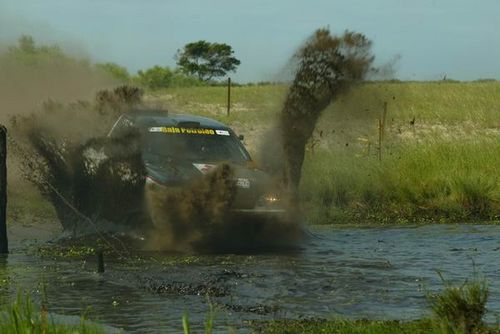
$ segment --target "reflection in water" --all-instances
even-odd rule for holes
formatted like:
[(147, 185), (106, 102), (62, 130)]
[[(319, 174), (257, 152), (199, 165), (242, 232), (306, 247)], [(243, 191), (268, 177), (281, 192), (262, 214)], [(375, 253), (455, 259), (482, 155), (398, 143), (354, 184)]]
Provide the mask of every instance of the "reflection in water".
[(460, 283), (473, 275), (474, 268), (488, 279), (491, 291), (489, 321), (495, 321), (493, 311), (500, 309), (500, 263), (496, 260), (500, 251), (500, 226), (436, 225), (413, 228), (366, 228), (360, 229), (338, 228), (311, 228), (311, 237), (299, 252), (244, 255), (208, 255), (202, 256), (147, 253), (126, 261), (106, 258), (107, 270), (101, 275), (95, 273), (95, 259), (52, 259), (26, 255), (15, 249), (6, 261), (0, 262), (0, 280), (8, 276), (14, 282), (8, 290), (0, 287), (0, 297), (3, 302), (5, 293), (15, 294), (18, 286), (34, 292), (41, 281), (46, 281), (50, 310), (59, 313), (79, 315), (90, 307), (90, 316), (110, 325), (134, 332), (155, 332), (161, 329), (181, 330), (181, 316), (187, 310), (195, 328), (202, 325), (210, 302), (217, 309), (216, 323), (226, 329), (228, 323), (238, 327), (244, 325), (243, 320), (306, 316), (329, 317), (335, 315), (357, 318), (400, 319), (416, 318), (425, 315), (427, 308), (425, 293), (442, 289), (442, 284), (435, 270), (441, 270), (446, 278)]

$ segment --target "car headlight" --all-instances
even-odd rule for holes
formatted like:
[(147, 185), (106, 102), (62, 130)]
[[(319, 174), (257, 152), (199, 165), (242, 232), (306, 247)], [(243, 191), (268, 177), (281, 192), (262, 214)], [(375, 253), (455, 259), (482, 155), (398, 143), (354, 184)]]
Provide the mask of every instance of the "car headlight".
[(275, 206), (279, 204), (281, 200), (279, 194), (269, 193), (260, 197), (257, 203), (257, 206)]
[(275, 194), (269, 194), (264, 196), (264, 200), (268, 203), (271, 204), (275, 203), (279, 201), (279, 196)]

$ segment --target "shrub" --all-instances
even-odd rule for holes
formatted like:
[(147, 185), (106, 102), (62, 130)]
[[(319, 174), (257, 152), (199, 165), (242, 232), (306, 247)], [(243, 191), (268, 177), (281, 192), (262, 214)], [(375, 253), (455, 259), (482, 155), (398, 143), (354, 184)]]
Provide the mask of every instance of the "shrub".
[(155, 66), (144, 71), (142, 70), (138, 71), (137, 80), (140, 85), (150, 89), (155, 89), (166, 88), (171, 86), (174, 74), (172, 70), (167, 67)]
[(452, 286), (449, 282), (445, 281), (440, 273), (440, 276), (445, 284), (445, 288), (442, 293), (428, 296), (433, 313), (441, 321), (446, 332), (478, 333), (484, 330), (485, 326), (482, 319), (486, 311), (486, 305), (489, 293), (489, 289), (484, 281), (478, 281), (466, 282), (460, 286)]
[(173, 87), (184, 87), (203, 86), (207, 84), (196, 77), (187, 75), (181, 72), (180, 70), (176, 69), (172, 78), (171, 85)]
[(195, 77), (183, 73), (177, 69), (173, 70), (168, 67), (155, 66), (144, 71), (140, 70), (134, 79), (138, 85), (148, 89), (155, 90), (176, 87), (187, 87), (204, 85), (207, 84)]
[(481, 217), (487, 217), (491, 212), (492, 199), (494, 195), (493, 193), (495, 189), (495, 180), (490, 180), (479, 177), (470, 176), (456, 179), (454, 183), (456, 193), (457, 201), (466, 211), (470, 215)]

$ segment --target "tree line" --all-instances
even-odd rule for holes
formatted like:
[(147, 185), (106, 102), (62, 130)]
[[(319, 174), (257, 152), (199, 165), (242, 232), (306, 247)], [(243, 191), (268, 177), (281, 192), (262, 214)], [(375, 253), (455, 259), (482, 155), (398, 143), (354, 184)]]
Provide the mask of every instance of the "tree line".
[(133, 84), (149, 89), (159, 89), (171, 87), (194, 86), (217, 84), (219, 79), (225, 76), (230, 72), (235, 72), (241, 61), (235, 57), (231, 46), (223, 43), (213, 43), (202, 40), (186, 44), (183, 48), (178, 50), (174, 57), (177, 67), (173, 68), (166, 66), (156, 65), (146, 69), (140, 70), (135, 74), (131, 74), (126, 67), (113, 62), (91, 64), (88, 60), (76, 58), (66, 54), (58, 45), (38, 45), (31, 36), (25, 35), (19, 38), (17, 44), (8, 48), (1, 56), (3, 65), (7, 65), (14, 62), (21, 63), (27, 66), (40, 67), (49, 64), (56, 64), (61, 63), (84, 67), (91, 71), (101, 72), (122, 83)]

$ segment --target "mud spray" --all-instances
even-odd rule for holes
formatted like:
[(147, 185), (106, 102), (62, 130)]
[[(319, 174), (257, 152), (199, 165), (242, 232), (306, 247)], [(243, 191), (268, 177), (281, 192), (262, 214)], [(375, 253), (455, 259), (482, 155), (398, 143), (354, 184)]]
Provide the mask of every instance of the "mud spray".
[[(46, 174), (46, 169), (40, 167), (45, 164), (33, 157), (35, 149), (31, 146), (29, 151), (23, 150), (24, 154), (19, 154), (19, 145), (27, 149), (28, 135), (32, 135), (35, 142), (36, 131), (20, 131), (19, 127), (25, 130), (46, 116), (45, 124), (51, 127), (44, 126), (46, 131), (51, 131), (51, 137), (60, 143), (67, 140), (61, 136), (84, 141), (98, 132), (99, 124), (93, 121), (91, 126), (88, 119), (80, 124), (71, 118), (76, 114), (81, 118), (88, 114), (80, 112), (88, 106), (87, 102), (73, 103), (71, 107), (76, 112), (67, 114), (59, 112), (65, 102), (89, 100), (97, 90), (115, 86), (117, 81), (92, 65), (88, 60), (77, 55), (69, 56), (56, 45), (39, 45), (29, 36), (22, 36), (15, 45), (0, 45), (0, 122), (8, 127), (10, 136), (8, 162), (8, 171), (9, 193), (31, 193), (24, 197), (31, 198), (36, 189), (22, 177), (22, 168), (26, 171), (30, 179), (37, 179)], [(24, 204), (21, 200), (21, 206), (14, 202), (16, 219), (29, 219), (29, 210), (18, 211)], [(62, 157), (58, 155), (51, 160), (54, 165)], [(14, 137), (19, 144), (14, 144)]]
[(12, 117), (11, 122), (13, 131), (12, 146), (14, 150), (23, 160), (21, 171), (25, 177), (36, 185), (44, 197), (51, 202), (64, 229), (79, 232), (95, 230), (92, 224), (98, 222), (100, 229), (110, 223), (120, 222), (121, 225), (136, 226), (130, 217), (141, 217), (136, 213), (142, 211), (141, 207), (145, 173), (141, 153), (138, 133), (128, 133), (120, 138), (110, 138), (105, 135), (118, 115), (136, 105), (140, 100), (142, 92), (135, 88), (123, 86), (110, 91), (105, 90), (98, 93), (94, 103), (80, 102), (66, 105), (49, 101), (43, 104), (42, 109), (29, 115)]
[(12, 140), (12, 145), (23, 160), (22, 170), (25, 176), (37, 186), (44, 197), (51, 202), (64, 229), (88, 242), (97, 234), (97, 238), (110, 237), (109, 233), (142, 236), (130, 247), (151, 250), (222, 252), (266, 250), (294, 246), (300, 235), (299, 225), (291, 223), (286, 217), (252, 217), (236, 214), (231, 211), (232, 204), (238, 200), (236, 183), (238, 167), (223, 163), (208, 174), (199, 176), (180, 188), (157, 188), (153, 185), (146, 185), (146, 172), (142, 157), (141, 133), (134, 130), (123, 133), (118, 137), (108, 137), (107, 133), (118, 116), (140, 106), (142, 92), (134, 87), (122, 86), (111, 90), (105, 90), (98, 92), (94, 101), (63, 104), (49, 101), (38, 111), (30, 115), (13, 117), (11, 121), (15, 136)]
[[(223, 163), (210, 173), (179, 189), (162, 190), (158, 189), (146, 189), (148, 207), (154, 227), (151, 234), (149, 246), (154, 249), (165, 249), (179, 251), (187, 251), (194, 250), (206, 252), (255, 252), (296, 249), (298, 241), (303, 237), (303, 232), (298, 220), (293, 219), (287, 213), (277, 216), (269, 214), (264, 215), (260, 214), (253, 215), (232, 211), (233, 204), (241, 198), (236, 184), (236, 180), (241, 167)], [(264, 188), (277, 190), (271, 178)], [(259, 186), (253, 185), (254, 189)]]
[[(297, 211), (296, 214), (300, 214), (299, 195), (298, 188), (300, 181), (306, 146), (313, 133), (317, 122), (322, 113), (336, 98), (345, 93), (356, 84), (362, 82), (368, 75), (378, 71), (372, 67), (374, 58), (371, 52), (371, 41), (361, 34), (347, 31), (341, 36), (331, 35), (328, 29), (319, 29), (303, 44), (293, 56), (291, 61), (294, 71), (294, 78), (288, 91), (280, 116), (278, 124), (278, 132), (274, 128), (271, 133), (280, 133), (282, 137), (267, 141), (266, 149), (263, 150), (262, 160), (270, 162), (266, 168), (275, 173), (283, 170), (283, 179), (289, 190), (291, 202), (290, 207)], [(283, 159), (271, 159), (269, 155), (285, 157)], [(275, 145), (270, 147), (270, 143)]]
[(276, 177), (284, 180), (293, 214), (283, 219), (239, 217), (229, 211), (236, 198), (235, 169), (226, 163), (181, 189), (164, 190), (150, 189), (145, 185), (145, 170), (141, 155), (140, 134), (132, 131), (119, 138), (108, 138), (106, 133), (118, 115), (140, 105), (142, 93), (139, 89), (126, 86), (98, 92), (94, 101), (65, 104), (48, 101), (35, 113), (14, 116), (11, 121), (15, 135), (13, 140), (23, 161), (24, 175), (37, 185), (42, 194), (52, 203), (64, 228), (77, 233), (100, 231), (138, 231), (148, 236), (145, 248), (184, 251), (232, 251), (236, 250), (280, 247), (297, 241), (302, 236), (298, 219), (289, 219), (298, 216), (298, 189), (306, 145), (322, 112), (337, 96), (365, 78), (372, 68), (371, 42), (361, 34), (346, 32), (341, 36), (332, 36), (328, 30), (320, 29), (294, 54), (295, 77), (291, 85), (279, 119), (281, 138), (282, 147), (274, 148), (285, 155), (285, 166), (273, 170)]

